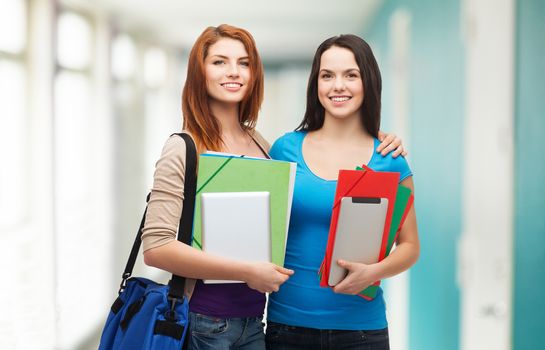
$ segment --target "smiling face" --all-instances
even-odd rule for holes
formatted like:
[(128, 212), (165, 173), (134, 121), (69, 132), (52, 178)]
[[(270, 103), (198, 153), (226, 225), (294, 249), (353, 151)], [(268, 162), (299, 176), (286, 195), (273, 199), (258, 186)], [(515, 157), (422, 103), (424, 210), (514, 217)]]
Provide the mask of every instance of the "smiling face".
[(210, 97), (218, 102), (229, 103), (240, 103), (246, 95), (251, 77), (248, 54), (242, 42), (234, 39), (226, 38), (222, 38), (208, 48), (208, 52), (205, 61), (205, 69), (207, 92)]
[(333, 46), (322, 53), (318, 78), (318, 98), (325, 111), (325, 118), (360, 118), (360, 110), (364, 97), (364, 91), (361, 73), (354, 56), (353, 52), (348, 49), (336, 46)]

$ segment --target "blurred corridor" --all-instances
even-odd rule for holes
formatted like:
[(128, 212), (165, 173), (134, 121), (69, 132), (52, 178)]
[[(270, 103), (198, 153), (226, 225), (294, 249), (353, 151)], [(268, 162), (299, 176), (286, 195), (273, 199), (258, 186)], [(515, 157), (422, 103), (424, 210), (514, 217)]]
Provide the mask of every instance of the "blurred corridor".
[[(167, 136), (181, 129), (181, 97), (188, 53), (195, 39), (206, 27), (227, 23), (248, 29), (254, 36), (265, 65), (265, 98), (257, 127), (270, 142), (298, 125), (304, 113), (307, 79), (314, 50), (325, 38), (344, 33), (355, 33), (369, 41), (378, 59), (383, 79), (382, 130), (400, 135), (409, 153), (408, 159), (415, 176), (416, 202), (422, 251), (419, 262), (408, 272), (385, 282), (392, 350), (541, 349), (545, 341), (545, 158), (542, 153), (545, 148), (545, 0), (388, 0), (349, 0), (337, 3), (320, 0), (258, 2), (246, 0), (221, 1), (129, 0), (0, 0), (0, 236), (2, 281), (0, 291), (0, 349), (94, 349), (116, 291), (152, 180), (154, 165)], [(137, 273), (166, 281), (166, 277), (140, 264)]]

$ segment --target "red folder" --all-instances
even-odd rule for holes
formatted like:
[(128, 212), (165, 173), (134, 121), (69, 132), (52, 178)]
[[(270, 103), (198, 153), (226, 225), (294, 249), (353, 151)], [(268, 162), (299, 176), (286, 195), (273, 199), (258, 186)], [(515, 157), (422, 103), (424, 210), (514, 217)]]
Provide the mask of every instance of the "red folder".
[[(321, 275), (320, 286), (325, 287), (329, 287), (328, 282), (332, 256), (340, 205), (341, 197), (363, 197), (388, 198), (388, 205), (382, 240), (381, 248), (379, 256), (379, 261), (385, 257), (388, 243), (388, 239), (400, 174), (395, 172), (376, 172), (366, 167), (364, 170), (340, 170), (337, 184), (327, 245), (325, 258), (320, 269)], [(379, 285), (380, 281), (376, 281), (373, 285)]]

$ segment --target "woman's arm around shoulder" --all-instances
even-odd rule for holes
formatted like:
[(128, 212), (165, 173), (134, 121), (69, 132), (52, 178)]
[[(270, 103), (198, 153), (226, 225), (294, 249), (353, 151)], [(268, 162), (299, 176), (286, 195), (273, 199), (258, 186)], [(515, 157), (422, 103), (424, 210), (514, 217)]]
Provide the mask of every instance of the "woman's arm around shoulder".
[(395, 134), (391, 134), (385, 133), (379, 130), (378, 138), (381, 143), (377, 148), (377, 153), (381, 153), (384, 156), (391, 153), (393, 158), (397, 158), (400, 155), (405, 156), (409, 153), (404, 149), (401, 138), (397, 137)]

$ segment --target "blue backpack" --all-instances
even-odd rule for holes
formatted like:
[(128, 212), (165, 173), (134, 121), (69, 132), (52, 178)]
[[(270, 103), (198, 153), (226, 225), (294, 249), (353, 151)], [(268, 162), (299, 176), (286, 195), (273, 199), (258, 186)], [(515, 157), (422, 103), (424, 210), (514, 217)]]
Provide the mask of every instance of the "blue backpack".
[[(188, 300), (184, 296), (185, 278), (174, 274), (168, 285), (160, 284), (145, 278), (137, 277), (131, 277), (133, 268), (141, 245), (141, 237), (147, 210), (145, 209), (122, 279), (117, 299), (112, 305), (101, 336), (99, 350), (124, 349), (136, 350), (141, 349), (159, 349), (163, 350), (182, 349), (185, 344), (188, 326), (189, 310)], [(187, 244), (191, 244), (196, 187), (196, 148), (194, 142), (188, 134), (182, 133), (177, 135), (183, 138), (186, 144), (186, 159), (184, 191), (184, 203), (178, 231), (178, 240)]]

